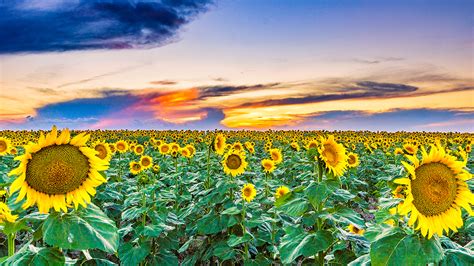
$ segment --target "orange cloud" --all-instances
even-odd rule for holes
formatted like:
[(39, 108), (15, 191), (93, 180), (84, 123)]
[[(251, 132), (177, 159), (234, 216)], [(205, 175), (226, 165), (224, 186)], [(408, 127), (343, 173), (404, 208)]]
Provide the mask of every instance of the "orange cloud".
[(197, 105), (197, 101), (199, 97), (199, 91), (195, 88), (190, 89), (180, 90), (157, 95), (147, 98), (148, 96), (144, 96), (143, 100), (133, 107), (135, 108), (133, 109), (153, 112), (155, 118), (171, 123), (178, 124), (201, 120), (207, 116), (207, 112)]

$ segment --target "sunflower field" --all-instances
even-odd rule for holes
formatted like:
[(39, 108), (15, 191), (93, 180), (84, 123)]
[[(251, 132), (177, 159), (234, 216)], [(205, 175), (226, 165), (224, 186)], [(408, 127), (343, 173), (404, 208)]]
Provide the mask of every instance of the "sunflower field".
[(0, 131), (0, 265), (474, 265), (474, 234), (472, 160), (473, 134), (465, 133), (318, 131), (163, 131), (151, 130), (81, 131), (57, 130), (54, 126), (51, 131)]

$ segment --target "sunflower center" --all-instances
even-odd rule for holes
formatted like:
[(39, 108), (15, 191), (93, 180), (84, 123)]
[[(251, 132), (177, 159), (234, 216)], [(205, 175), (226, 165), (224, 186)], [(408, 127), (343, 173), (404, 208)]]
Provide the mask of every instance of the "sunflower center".
[(437, 215), (442, 213), (449, 209), (456, 198), (457, 192), (457, 185), (455, 176), (451, 169), (442, 163), (435, 162), (422, 165), (415, 170), (416, 179), (411, 181), (413, 198), (414, 198), (413, 203), (417, 209), (421, 213), (427, 216)]
[(244, 193), (245, 197), (250, 197), (252, 193), (252, 189), (250, 187), (246, 187), (244, 190)]
[(119, 143), (116, 145), (118, 150), (125, 150), (125, 145), (123, 143)]
[(141, 168), (140, 164), (136, 163), (137, 164), (134, 164), (132, 168), (133, 168), (133, 170), (137, 171), (141, 169)]
[(351, 155), (350, 155), (348, 159), (348, 163), (351, 164), (351, 165), (356, 163), (356, 159), (355, 156)]
[(5, 141), (1, 140), (0, 141), (0, 152), (4, 152), (7, 148), (7, 145)]
[(268, 170), (272, 168), (272, 164), (267, 162), (267, 163), (264, 164), (264, 168)]
[(226, 162), (227, 167), (234, 170), (237, 169), (241, 166), (242, 162), (241, 158), (238, 155), (232, 154), (228, 156)]
[(279, 158), (279, 154), (278, 154), (275, 152), (274, 151), (271, 155), (272, 159), (275, 161), (277, 161)]
[(141, 160), (143, 166), (147, 166), (150, 165), (151, 162), (150, 159), (146, 158), (143, 158), (142, 161)]
[(331, 166), (335, 166), (337, 163), (337, 151), (335, 151), (332, 147), (332, 146), (327, 145), (329, 146), (324, 145), (326, 146), (323, 152), (322, 153), (324, 157), (325, 157), (327, 161)]
[(26, 181), (29, 186), (40, 192), (48, 194), (65, 194), (78, 188), (88, 176), (90, 166), (88, 159), (76, 146), (66, 144), (62, 145), (55, 145), (46, 147), (33, 154), (27, 165), (26, 176)]
[(97, 157), (99, 157), (101, 159), (105, 159), (107, 155), (107, 151), (105, 147), (101, 144), (95, 146), (95, 150), (98, 151)]

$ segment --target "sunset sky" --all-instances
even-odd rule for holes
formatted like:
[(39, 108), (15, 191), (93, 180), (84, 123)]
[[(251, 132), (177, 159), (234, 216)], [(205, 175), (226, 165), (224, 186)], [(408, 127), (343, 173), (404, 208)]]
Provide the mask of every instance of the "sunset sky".
[(126, 0), (112, 1), (56, 0), (0, 1), (0, 129), (46, 129), (54, 125), (76, 129), (287, 129), (447, 131), (474, 132), (474, 0), (418, 1), (261, 0), (181, 1)]

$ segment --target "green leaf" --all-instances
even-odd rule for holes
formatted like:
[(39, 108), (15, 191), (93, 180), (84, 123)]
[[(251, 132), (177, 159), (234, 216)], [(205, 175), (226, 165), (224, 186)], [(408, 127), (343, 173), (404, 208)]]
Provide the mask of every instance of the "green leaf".
[(464, 250), (449, 249), (445, 250), (445, 256), (441, 262), (440, 265), (445, 266), (450, 266), (454, 265), (458, 266), (469, 265), (474, 265), (474, 252), (470, 250)]
[(308, 207), (308, 204), (306, 200), (302, 198), (296, 198), (279, 207), (279, 209), (288, 215), (295, 217), (298, 217), (304, 214)]
[(370, 250), (371, 263), (376, 266), (379, 265), (425, 265), (429, 263), (437, 263), (443, 258), (443, 250), (438, 238), (435, 237), (429, 240), (421, 238), (417, 235), (406, 235), (401, 232), (395, 232), (390, 234), (386, 234), (372, 242)]
[(305, 232), (300, 228), (287, 227), (285, 230), (287, 234), (282, 238), (279, 248), (281, 260), (285, 264), (291, 263), (295, 260), (300, 256), (304, 256), (307, 257), (315, 255), (317, 252), (326, 250), (332, 244), (333, 238), (329, 231), (319, 231), (315, 233), (309, 234)]
[(313, 206), (315, 208), (317, 208), (317, 205), (325, 200), (338, 186), (338, 185), (337, 181), (331, 180), (324, 180), (324, 181), (320, 183), (312, 182), (307, 188), (306, 187), (305, 194), (309, 201)]
[(226, 215), (231, 215), (240, 214), (241, 212), (241, 210), (234, 206), (234, 207), (229, 208), (223, 211), (221, 214)]
[(91, 204), (87, 207), (75, 212), (65, 214), (55, 213), (50, 214), (43, 224), (43, 230), (44, 240), (47, 244), (61, 248), (68, 249), (83, 250), (96, 248), (109, 253), (115, 253), (118, 247), (119, 237), (117, 229), (114, 222), (105, 215), (97, 206)]
[(121, 263), (123, 265), (133, 265), (133, 266), (137, 265), (141, 262), (147, 257), (150, 252), (151, 248), (151, 246), (149, 242), (145, 242), (135, 246), (131, 243), (126, 243), (120, 246), (118, 251), (118, 255)]
[(85, 261), (80, 265), (83, 266), (112, 266), (117, 265), (117, 264), (110, 261), (106, 259), (92, 258), (92, 259)]
[(371, 265), (370, 256), (371, 255), (367, 254), (362, 256), (361, 256), (355, 260), (349, 263), (348, 266), (369, 266)]
[(65, 265), (65, 258), (62, 252), (57, 248), (53, 247), (43, 248), (39, 248), (32, 245), (25, 246), (3, 263), (6, 265), (10, 265), (14, 266), (19, 265), (30, 265), (35, 266), (52, 265), (50, 266), (59, 265)]
[(28, 231), (32, 229), (26, 225), (26, 221), (22, 219), (23, 220), (19, 220), (13, 223), (7, 222), (5, 223), (3, 228), (2, 230), (5, 235), (12, 234), (16, 233), (22, 230)]
[(245, 243), (252, 239), (252, 236), (249, 234), (245, 234), (244, 236), (240, 237), (239, 237), (235, 235), (231, 235), (228, 240), (227, 243), (230, 247), (233, 247), (243, 243)]

